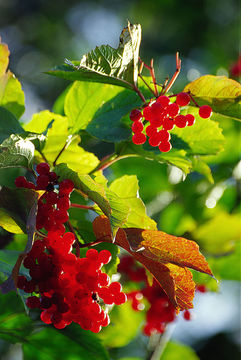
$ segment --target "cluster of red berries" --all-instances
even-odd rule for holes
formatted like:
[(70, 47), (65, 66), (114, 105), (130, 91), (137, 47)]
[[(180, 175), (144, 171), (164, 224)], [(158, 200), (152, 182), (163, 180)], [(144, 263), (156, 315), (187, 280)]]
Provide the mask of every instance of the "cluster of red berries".
[[(78, 323), (82, 328), (96, 333), (109, 324), (109, 316), (102, 308), (101, 304), (122, 304), (128, 299), (122, 291), (120, 283), (116, 282), (110, 283), (110, 277), (101, 271), (102, 266), (111, 260), (111, 254), (107, 249), (99, 252), (95, 249), (88, 250), (84, 258), (77, 257), (72, 251), (72, 247), (75, 241), (75, 235), (70, 232), (65, 232), (64, 222), (68, 221), (68, 215), (67, 211), (70, 206), (69, 196), (75, 186), (70, 179), (64, 180), (59, 183), (56, 173), (51, 173), (48, 164), (44, 163), (38, 165), (36, 169), (39, 175), (34, 186), (46, 191), (38, 202), (37, 229), (46, 229), (47, 235), (35, 240), (31, 250), (26, 256), (23, 262), (24, 267), (29, 270), (30, 281), (24, 276), (18, 276), (17, 287), (28, 293), (36, 293), (26, 299), (26, 304), (30, 309), (37, 308), (41, 309), (41, 320), (47, 324), (52, 324), (58, 329), (62, 329), (72, 322)], [(15, 184), (20, 187), (34, 188), (24, 177), (16, 178)]]
[[(138, 266), (133, 257), (127, 255), (122, 257), (118, 266), (118, 271), (124, 276), (126, 281), (130, 280), (137, 282), (142, 283), (141, 289), (128, 293), (127, 297), (131, 302), (133, 310), (137, 311), (141, 311), (145, 309), (146, 299), (150, 305), (146, 313), (146, 322), (143, 329), (144, 335), (150, 336), (155, 333), (164, 333), (167, 324), (175, 320), (176, 316), (176, 312), (174, 307), (165, 293), (155, 279), (152, 285), (149, 285), (145, 271), (143, 267)], [(183, 310), (183, 316), (185, 320), (191, 320), (191, 314), (189, 310)], [(195, 290), (200, 292), (205, 293), (206, 289), (205, 285), (197, 285)]]
[[(166, 152), (170, 151), (172, 147), (170, 142), (171, 136), (169, 132), (171, 130), (176, 126), (179, 128), (184, 128), (187, 126), (192, 126), (195, 122), (195, 117), (191, 114), (184, 115), (180, 114), (180, 107), (187, 106), (191, 100), (190, 94), (181, 91), (176, 97), (175, 102), (171, 102), (169, 97), (165, 95), (160, 96), (156, 99), (150, 102), (142, 111), (138, 109), (133, 109), (130, 114), (130, 118), (133, 122), (132, 126), (132, 130), (134, 134), (132, 138), (133, 144), (140, 145), (145, 143), (148, 137), (150, 146), (154, 147), (158, 147), (161, 152)], [(212, 108), (208, 105), (204, 105), (199, 108), (199, 116), (205, 119), (210, 117), (212, 113)]]

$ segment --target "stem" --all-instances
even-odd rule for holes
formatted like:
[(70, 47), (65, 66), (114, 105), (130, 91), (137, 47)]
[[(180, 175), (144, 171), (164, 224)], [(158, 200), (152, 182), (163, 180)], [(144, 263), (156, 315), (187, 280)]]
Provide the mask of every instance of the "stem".
[(146, 100), (144, 96), (141, 92), (136, 85), (133, 85), (133, 89), (138, 95), (145, 104), (146, 102)]
[(93, 206), (83, 205), (78, 204), (74, 203), (71, 203), (71, 207), (76, 208), (84, 209), (87, 210), (91, 210), (95, 211), (94, 207)]
[(45, 162), (48, 163), (48, 161), (44, 154), (43, 154), (41, 150), (38, 150), (38, 151), (42, 157)]
[(80, 255), (80, 245), (78, 240), (77, 235), (74, 228), (69, 220), (67, 222), (68, 226), (73, 234), (74, 234), (75, 238), (75, 243), (74, 243), (76, 250), (76, 256), (79, 257)]
[(181, 69), (181, 61), (179, 57), (179, 53), (177, 51), (176, 56), (176, 70), (168, 85), (166, 87), (164, 93), (168, 92), (171, 88), (179, 74)]
[(161, 335), (158, 343), (151, 357), (150, 356), (150, 360), (160, 360), (164, 350), (167, 344), (170, 339), (173, 332), (175, 328), (175, 325), (173, 324), (169, 324), (166, 328), (165, 332)]
[(188, 93), (191, 99), (195, 105), (199, 108), (200, 107), (195, 100), (192, 95), (190, 91), (188, 91)]
[(68, 137), (64, 145), (56, 157), (53, 163), (54, 168), (55, 167), (57, 162), (57, 161), (65, 149), (69, 146), (72, 141), (74, 137), (71, 135), (69, 136)]
[(93, 246), (98, 244), (104, 241), (100, 239), (95, 241), (94, 242), (82, 244), (78, 244), (79, 246), (79, 248), (81, 248)]
[(156, 96), (155, 92), (153, 90), (149, 85), (144, 79), (140, 73), (138, 75), (148, 88), (152, 93), (155, 97)]
[(154, 64), (153, 66), (154, 61), (155, 60), (151, 59), (150, 66), (150, 73), (153, 80), (154, 86), (154, 90), (156, 98), (157, 97), (159, 96), (159, 92), (158, 92), (156, 79), (154, 69)]

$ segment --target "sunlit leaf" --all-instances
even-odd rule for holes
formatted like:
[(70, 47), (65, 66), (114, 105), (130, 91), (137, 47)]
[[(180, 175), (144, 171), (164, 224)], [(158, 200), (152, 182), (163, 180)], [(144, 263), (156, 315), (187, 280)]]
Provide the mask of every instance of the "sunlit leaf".
[[(135, 259), (143, 264), (157, 280), (169, 297), (175, 307), (180, 310), (191, 308), (195, 290), (195, 285), (192, 279), (192, 273), (186, 268), (189, 267), (207, 274), (212, 275), (211, 271), (204, 257), (199, 253), (198, 246), (192, 241), (172, 236), (158, 231), (128, 228), (130, 229), (119, 229), (116, 236), (116, 244), (120, 246), (130, 253)], [(107, 242), (111, 241), (111, 234), (110, 225), (108, 219), (104, 217), (97, 217), (93, 223), (93, 227), (96, 238)]]
[(137, 83), (139, 50), (141, 39), (141, 27), (139, 24), (133, 25), (128, 23), (128, 26), (122, 31), (118, 48), (114, 49), (108, 45), (101, 45), (83, 56), (79, 63), (75, 61), (72, 62), (67, 60), (65, 65), (60, 66), (48, 72), (48, 74), (64, 78), (68, 80), (77, 80), (97, 82), (107, 83), (132, 89), (133, 85)]
[(20, 82), (16, 78), (13, 73), (8, 70), (7, 69), (9, 61), (9, 55), (10, 53), (6, 44), (1, 43), (1, 37), (0, 39), (0, 106), (5, 108), (18, 118), (23, 114), (25, 108), (24, 105), (24, 94), (22, 90)]
[(171, 342), (169, 341), (165, 347), (163, 352), (160, 358), (160, 360), (184, 360), (182, 359), (189, 360), (199, 360), (199, 358), (196, 354), (192, 348), (186, 345), (177, 343), (175, 342)]
[(213, 111), (225, 115), (227, 115), (237, 120), (241, 119), (241, 85), (234, 80), (230, 79), (225, 76), (221, 76), (205, 75), (195, 80), (186, 86), (184, 90), (186, 92), (190, 91), (195, 98), (199, 105), (208, 104), (212, 107)]

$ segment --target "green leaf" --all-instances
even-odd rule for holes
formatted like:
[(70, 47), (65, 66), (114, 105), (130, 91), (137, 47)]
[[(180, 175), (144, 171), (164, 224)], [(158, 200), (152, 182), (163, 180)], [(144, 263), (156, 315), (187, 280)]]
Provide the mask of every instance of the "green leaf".
[(51, 328), (45, 328), (40, 331), (34, 332), (27, 337), (27, 341), (23, 343), (24, 360), (31, 360), (33, 359), (38, 360), (109, 360), (109, 357), (106, 351), (101, 344), (97, 336), (89, 331), (82, 330), (79, 325), (71, 325), (60, 332)]
[(24, 167), (31, 170), (32, 165), (32, 161), (34, 154), (34, 146), (32, 142), (23, 138), (19, 135), (12, 134), (9, 138), (5, 139), (0, 146), (0, 168), (19, 167)]
[(24, 94), (22, 90), (20, 82), (15, 78), (14, 74), (7, 69), (8, 64), (9, 60), (9, 51), (7, 45), (1, 43), (1, 37), (0, 40), (0, 106), (5, 108), (18, 118), (23, 114), (25, 108), (24, 105)]
[(241, 120), (241, 85), (234, 80), (230, 79), (225, 76), (221, 76), (205, 75), (195, 80), (186, 86), (184, 90), (186, 92), (190, 91), (195, 98), (199, 105), (208, 104), (212, 107), (213, 111), (221, 114), (229, 116), (236, 120)]
[(141, 323), (144, 321), (145, 314), (140, 311), (137, 312), (132, 309), (130, 302), (128, 302), (120, 306), (115, 306), (111, 312), (110, 317), (111, 321), (109, 327), (103, 328), (99, 335), (102, 340), (104, 345), (112, 348), (125, 346), (132, 340), (136, 337), (137, 332), (140, 328)]
[[(84, 174), (89, 172), (97, 166), (99, 162), (98, 158), (93, 154), (86, 151), (78, 145), (81, 141), (79, 136), (72, 137), (68, 135), (68, 119), (66, 117), (52, 113), (47, 110), (33, 115), (32, 121), (24, 126), (25, 130), (37, 133), (42, 133), (47, 130), (47, 138), (41, 151), (50, 163), (53, 163), (63, 148), (65, 149), (58, 158), (56, 164), (65, 162), (74, 170), (76, 170), (80, 173)], [(37, 155), (37, 160), (42, 161), (43, 160), (41, 155)]]
[(133, 85), (137, 84), (138, 72), (138, 66), (139, 50), (141, 39), (141, 28), (140, 24), (132, 25), (128, 23), (127, 27), (123, 29), (120, 38), (120, 42), (118, 48), (114, 49), (108, 45), (103, 45), (96, 48), (83, 56), (79, 63), (75, 61), (76, 62), (65, 61), (68, 64), (57, 67), (51, 71), (47, 72), (48, 74), (67, 79), (72, 81), (77, 80), (107, 83), (133, 89)]
[[(28, 233), (27, 224), (30, 226), (29, 220), (33, 222), (33, 219), (30, 219), (31, 215), (31, 211), (34, 206), (36, 211), (37, 205), (38, 193), (32, 190), (28, 189), (13, 189), (5, 187), (2, 187), (0, 191), (0, 226), (1, 226), (8, 231), (12, 231), (15, 233), (20, 233), (20, 228), (24, 233)], [(12, 218), (13, 223), (9, 222)]]
[(160, 360), (184, 360), (182, 359), (189, 360), (199, 360), (199, 358), (193, 350), (189, 346), (182, 344), (181, 344), (175, 342), (171, 342), (169, 341), (166, 346), (160, 358)]
[(241, 253), (241, 243), (239, 240), (235, 245), (234, 251), (231, 253), (224, 256), (218, 257), (209, 257), (208, 260), (213, 271), (215, 275), (218, 279), (231, 280), (241, 281), (240, 263)]
[(202, 157), (198, 156), (194, 156), (192, 159), (193, 172), (194, 171), (195, 171), (205, 176), (210, 183), (213, 184), (214, 182), (214, 181), (210, 167), (202, 160)]
[(153, 147), (147, 146), (142, 147), (134, 144), (130, 142), (121, 142), (120, 144), (116, 144), (116, 151), (117, 155), (121, 158), (134, 157), (140, 157), (144, 158), (148, 160), (154, 160), (160, 163), (164, 163), (176, 166), (182, 170), (187, 174), (191, 171), (192, 167), (192, 163), (186, 156), (186, 150), (181, 150), (173, 149), (167, 153), (162, 153), (158, 150), (154, 151)]
[(3, 107), (0, 106), (0, 143), (14, 133), (20, 133), (24, 131), (22, 127), (20, 125), (18, 121), (14, 115), (9, 111)]
[(17, 260), (20, 253), (19, 251), (9, 250), (0, 250), (0, 272), (1, 272), (8, 276), (11, 275), (12, 271), (13, 268), (16, 263)]
[(222, 254), (230, 252), (234, 249), (235, 242), (239, 240), (241, 236), (240, 219), (239, 214), (230, 214), (223, 212), (217, 212), (213, 218), (197, 228), (192, 234), (195, 240), (201, 245), (203, 249), (212, 254)]
[(222, 130), (217, 123), (209, 119), (204, 119), (200, 118), (198, 114), (198, 110), (196, 107), (188, 106), (181, 114), (192, 114), (196, 117), (196, 121), (194, 125), (183, 129), (175, 127), (171, 132), (172, 137), (171, 141), (173, 148), (184, 149), (188, 154), (193, 155), (210, 155), (215, 154), (222, 150), (223, 150), (225, 140), (222, 134)]
[(113, 181), (110, 186), (109, 189), (117, 194), (121, 198), (127, 202), (130, 208), (130, 211), (127, 220), (123, 225), (123, 227), (131, 227), (149, 229), (156, 230), (156, 222), (147, 216), (145, 206), (143, 202), (139, 196), (139, 189), (138, 180), (135, 175), (130, 176), (126, 175)]
[(82, 129), (86, 129), (91, 135), (103, 140), (116, 142), (130, 137), (131, 133), (131, 129), (121, 122), (121, 118), (131, 111), (134, 107), (139, 106), (141, 102), (135, 93), (128, 90), (124, 90), (116, 86), (105, 84), (79, 82), (75, 82), (67, 94), (65, 102), (65, 112), (69, 120), (71, 128), (71, 133), (75, 133)]
[(104, 188), (101, 184), (96, 183), (89, 175), (83, 175), (79, 174), (71, 169), (65, 164), (58, 164), (55, 169), (56, 173), (60, 176), (60, 181), (63, 179), (70, 179), (75, 183), (75, 188), (79, 190), (86, 195), (93, 201), (96, 203), (101, 210), (110, 220), (114, 236), (119, 227), (123, 225), (127, 218), (129, 209), (128, 205), (120, 198), (114, 193), (109, 190)]

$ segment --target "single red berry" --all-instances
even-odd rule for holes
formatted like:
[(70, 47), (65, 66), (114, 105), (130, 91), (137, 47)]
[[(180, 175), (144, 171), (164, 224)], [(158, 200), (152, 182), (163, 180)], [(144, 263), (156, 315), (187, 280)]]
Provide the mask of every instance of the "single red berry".
[(159, 134), (161, 141), (162, 141), (166, 142), (170, 140), (170, 136), (171, 137), (169, 132), (166, 130), (161, 130), (160, 129)]
[(188, 114), (185, 116), (188, 123), (187, 125), (190, 126), (194, 125), (195, 121), (195, 117), (191, 114)]
[(49, 172), (49, 174), (48, 174), (50, 182), (54, 182), (53, 183), (57, 182), (58, 177), (56, 173), (54, 172)]
[(121, 292), (122, 291), (122, 287), (120, 283), (118, 282), (112, 282), (109, 287), (110, 291), (114, 294), (117, 294)]
[(155, 134), (157, 134), (157, 128), (155, 126), (151, 125), (150, 125), (146, 127), (146, 135), (150, 137), (151, 136)]
[(159, 133), (158, 131), (158, 133), (153, 135), (149, 137), (149, 142), (150, 146), (155, 147), (159, 145), (161, 141), (161, 139)]
[(156, 127), (161, 127), (159, 126), (163, 125), (163, 119), (160, 115), (159, 117), (152, 117), (150, 120), (150, 125)]
[(117, 294), (115, 294), (115, 296), (114, 301), (116, 305), (120, 305), (125, 303), (127, 301), (127, 297), (125, 293), (121, 292)]
[(176, 103), (180, 106), (185, 106), (189, 104), (190, 102), (190, 97), (188, 93), (182, 92), (178, 94), (176, 99)]
[(135, 133), (140, 133), (142, 132), (144, 127), (142, 122), (140, 121), (135, 121), (132, 125), (132, 131)]
[(179, 128), (185, 128), (187, 125), (187, 121), (186, 116), (182, 115), (177, 115), (174, 120), (175, 125)]
[(159, 146), (159, 150), (162, 152), (169, 152), (171, 150), (172, 146), (170, 142), (161, 142), (161, 144)]
[(172, 117), (174, 117), (178, 115), (180, 111), (179, 106), (178, 107), (177, 103), (173, 103), (169, 105), (168, 106), (166, 110), (168, 114)]
[(20, 289), (24, 289), (25, 286), (27, 282), (27, 280), (25, 276), (18, 276), (17, 281), (17, 287)]
[(97, 250), (95, 249), (89, 249), (86, 253), (86, 258), (94, 261), (97, 261), (99, 257), (99, 254)]
[(74, 187), (74, 183), (69, 179), (64, 179), (66, 180), (61, 181), (59, 187), (60, 190), (62, 195), (65, 194), (69, 194), (73, 191)]
[(143, 115), (146, 120), (150, 120), (151, 116), (152, 118), (151, 108), (150, 106), (146, 106), (143, 110)]
[(170, 102), (170, 100), (167, 96), (163, 95), (161, 97), (160, 95), (157, 99), (157, 102), (161, 104), (164, 108), (166, 108)]
[(166, 118), (165, 120), (164, 118), (163, 125), (163, 129), (166, 130), (171, 130), (173, 129), (175, 125), (173, 120), (170, 118)]
[(35, 296), (30, 296), (32, 297), (28, 297), (26, 301), (26, 305), (30, 308), (38, 308), (40, 305), (40, 300), (39, 298)]
[(37, 188), (40, 190), (45, 190), (47, 187), (49, 183), (49, 177), (46, 175), (42, 174), (38, 176), (36, 181), (37, 185)]
[(112, 256), (110, 252), (111, 251), (105, 250), (101, 250), (99, 254), (99, 260), (104, 264), (108, 264), (110, 261)]
[(196, 288), (196, 290), (202, 293), (206, 293), (207, 291), (207, 289), (205, 285), (197, 285)]
[(152, 104), (150, 110), (151, 108), (151, 113), (153, 117), (157, 117), (161, 115), (160, 114), (164, 111), (163, 105), (162, 107), (161, 103), (156, 101), (157, 102), (155, 102)]
[(142, 133), (137, 133), (133, 135), (132, 139), (133, 143), (137, 145), (141, 145), (145, 143), (146, 139), (146, 136)]
[(36, 166), (36, 171), (37, 171), (39, 175), (48, 175), (48, 174), (50, 170), (50, 168), (48, 164), (46, 163), (41, 163)]
[(212, 108), (208, 105), (204, 105), (200, 107), (199, 110), (199, 115), (200, 117), (205, 119), (210, 117), (212, 114)]
[(185, 310), (183, 313), (183, 315), (184, 319), (188, 321), (191, 320), (191, 314), (189, 310)]
[(138, 121), (142, 118), (142, 114), (140, 110), (136, 109), (133, 109), (130, 114), (129, 116), (131, 121)]
[(27, 183), (28, 183), (26, 178), (24, 176), (20, 176), (15, 179), (15, 183), (16, 187), (22, 188), (22, 187), (26, 188), (27, 187)]

